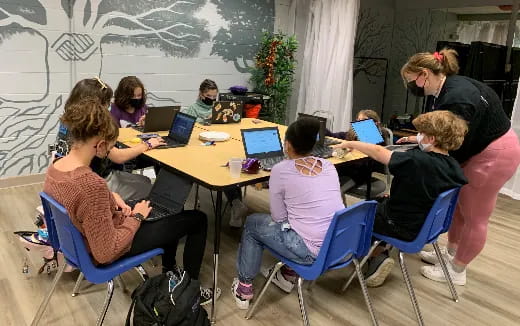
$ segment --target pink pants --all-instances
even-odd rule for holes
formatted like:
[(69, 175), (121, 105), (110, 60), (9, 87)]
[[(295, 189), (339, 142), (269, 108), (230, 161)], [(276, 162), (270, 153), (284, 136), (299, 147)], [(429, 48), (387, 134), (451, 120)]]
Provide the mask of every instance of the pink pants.
[(453, 221), (448, 233), (448, 243), (457, 245), (457, 249), (455, 259), (465, 264), (469, 264), (480, 252), (484, 247), (486, 241), (488, 221), (495, 207), (499, 191), (503, 186), (514, 174), (520, 162), (520, 146), (517, 135), (511, 128), (506, 134), (492, 142), (480, 153), (474, 156), (462, 165), (463, 171), (468, 180), (468, 184), (462, 187), (457, 207), (454, 214)]

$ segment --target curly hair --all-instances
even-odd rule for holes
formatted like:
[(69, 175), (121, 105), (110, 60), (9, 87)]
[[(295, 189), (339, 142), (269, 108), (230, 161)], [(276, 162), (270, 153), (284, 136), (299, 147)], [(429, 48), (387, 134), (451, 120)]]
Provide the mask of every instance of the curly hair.
[(467, 133), (468, 129), (467, 122), (450, 111), (444, 111), (435, 111), (419, 115), (419, 116), (412, 121), (417, 131), (426, 135), (435, 137), (435, 146), (443, 150), (450, 151), (457, 150), (462, 144)]
[(82, 99), (88, 97), (98, 98), (101, 104), (105, 106), (105, 110), (110, 103), (113, 93), (112, 88), (100, 79), (96, 77), (97, 78), (92, 78), (84, 79), (76, 83), (69, 96), (65, 104), (65, 110), (73, 104), (78, 102)]
[(99, 99), (95, 97), (85, 97), (76, 102), (71, 104), (60, 118), (60, 120), (68, 129), (68, 135), (72, 142), (84, 142), (92, 138), (97, 136), (108, 142), (112, 142), (116, 140), (119, 135), (119, 129), (115, 124), (109, 112), (105, 106), (101, 104)]
[(143, 105), (146, 104), (146, 95), (144, 86), (140, 79), (135, 76), (128, 76), (121, 79), (115, 92), (115, 97), (114, 102), (120, 109), (125, 110), (130, 107), (130, 101), (134, 95), (134, 90), (137, 88), (141, 88), (142, 92), (142, 101)]

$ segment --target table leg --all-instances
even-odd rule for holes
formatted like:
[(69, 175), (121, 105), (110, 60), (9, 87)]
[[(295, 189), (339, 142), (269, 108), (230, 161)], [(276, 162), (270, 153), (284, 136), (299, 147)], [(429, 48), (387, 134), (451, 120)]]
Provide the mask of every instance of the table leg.
[(221, 231), (222, 211), (222, 191), (217, 191), (216, 201), (215, 206), (215, 218), (214, 241), (214, 260), (213, 289), (213, 293), (211, 315), (211, 323), (214, 324), (216, 323), (216, 292), (218, 281), (219, 252), (220, 244)]
[(367, 164), (367, 172), (366, 191), (366, 200), (370, 200), (371, 198), (371, 189), (372, 171), (372, 166), (373, 168), (372, 160), (370, 159), (368, 159)]

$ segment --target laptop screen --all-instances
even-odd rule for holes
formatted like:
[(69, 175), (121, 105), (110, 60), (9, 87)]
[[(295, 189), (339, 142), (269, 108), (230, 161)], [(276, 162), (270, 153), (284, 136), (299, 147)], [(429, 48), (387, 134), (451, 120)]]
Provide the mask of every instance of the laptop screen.
[(247, 158), (248, 157), (262, 157), (275, 156), (282, 155), (283, 151), (279, 134), (278, 128), (274, 127), (270, 128), (250, 129), (242, 130), (242, 135)]
[(168, 136), (171, 138), (183, 140), (188, 140), (190, 137), (196, 120), (197, 119), (186, 114), (180, 112), (176, 114), (176, 115), (172, 125)]
[(379, 144), (385, 142), (380, 132), (375, 123), (372, 119), (366, 119), (368, 120), (363, 120), (352, 122), (351, 125), (359, 140), (359, 141), (367, 143), (375, 144)]

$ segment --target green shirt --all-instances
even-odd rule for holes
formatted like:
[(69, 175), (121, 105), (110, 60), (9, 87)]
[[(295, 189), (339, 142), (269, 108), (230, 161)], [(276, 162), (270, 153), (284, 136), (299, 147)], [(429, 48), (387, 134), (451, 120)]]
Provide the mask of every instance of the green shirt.
[(183, 112), (187, 114), (197, 118), (197, 122), (201, 123), (202, 122), (206, 119), (207, 119), (211, 118), (212, 110), (212, 105), (208, 105), (203, 103), (199, 98), (195, 103), (190, 106), (182, 111)]

